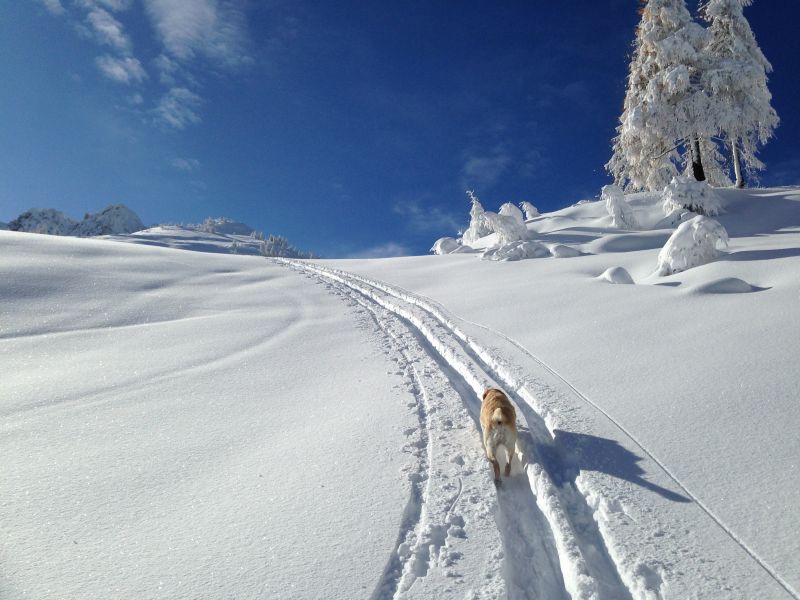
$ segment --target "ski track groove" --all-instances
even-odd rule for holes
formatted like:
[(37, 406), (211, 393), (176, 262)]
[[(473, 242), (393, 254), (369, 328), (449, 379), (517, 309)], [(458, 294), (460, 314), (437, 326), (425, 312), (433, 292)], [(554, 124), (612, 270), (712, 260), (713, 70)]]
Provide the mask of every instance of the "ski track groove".
[[(513, 478), (504, 482), (497, 494), (499, 502), (512, 510), (500, 511), (498, 524), (507, 538), (513, 528), (525, 530), (514, 534), (525, 539), (552, 536), (556, 552), (546, 553), (546, 565), (537, 553), (529, 554), (539, 558), (533, 573), (539, 576), (542, 569), (558, 571), (559, 581), (573, 599), (631, 598), (631, 594), (608, 551), (586, 500), (573, 483), (556, 485), (547, 469), (535, 461), (533, 447), (545, 444), (552, 445), (553, 439), (543, 419), (532, 407), (523, 387), (487, 352), (472, 341), (436, 309), (425, 305), (411, 295), (398, 292), (388, 286), (354, 275), (303, 262), (276, 260), (280, 264), (285, 264), (350, 289), (352, 298), (362, 297), (358, 304), (375, 304), (390, 312), (407, 325), (434, 359), (453, 385), (459, 393), (475, 419), (479, 411), (481, 395), (486, 386), (501, 382), (520, 409), (520, 420), (528, 423), (528, 428), (521, 427), (517, 458), (523, 463), (528, 484), (527, 499)], [(502, 524), (514, 510), (528, 512), (530, 517), (543, 513), (549, 531), (543, 532), (524, 520), (514, 523), (514, 528)], [(511, 570), (505, 565), (506, 579), (525, 579), (518, 563)], [(512, 560), (507, 551), (507, 563)]]
[[(632, 433), (623, 425), (574, 386), (555, 369), (531, 352), (521, 343), (509, 336), (490, 327), (459, 317), (447, 318), (445, 309), (440, 304), (431, 298), (415, 294), (398, 286), (391, 286), (359, 275), (319, 266), (313, 265), (315, 269), (328, 270), (355, 280), (410, 304), (417, 306), (440, 322), (464, 343), (469, 345), (489, 368), (495, 370), (497, 362), (492, 356), (458, 328), (454, 321), (455, 319), (484, 330), (504, 340), (518, 349), (571, 391), (577, 398), (597, 411), (630, 439), (647, 457), (651, 459), (678, 488), (689, 498), (731, 539), (752, 559), (781, 587), (795, 600), (800, 600), (800, 594), (764, 559), (737, 534), (698, 497), (686, 485)], [(530, 392), (517, 382), (512, 374), (505, 377), (500, 372), (501, 378), (514, 387), (532, 410), (535, 400)]]

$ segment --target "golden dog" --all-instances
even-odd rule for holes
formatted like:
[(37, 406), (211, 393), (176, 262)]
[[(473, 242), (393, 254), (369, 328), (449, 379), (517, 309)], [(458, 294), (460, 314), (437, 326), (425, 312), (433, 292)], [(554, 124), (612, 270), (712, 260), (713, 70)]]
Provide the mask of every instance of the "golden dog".
[(495, 480), (500, 481), (499, 465), (496, 456), (498, 446), (503, 445), (506, 450), (508, 459), (505, 469), (505, 477), (510, 476), (511, 462), (517, 439), (516, 416), (515, 409), (507, 397), (501, 390), (492, 388), (484, 391), (480, 415), (480, 421), (483, 432), (483, 438), (486, 454), (493, 467)]

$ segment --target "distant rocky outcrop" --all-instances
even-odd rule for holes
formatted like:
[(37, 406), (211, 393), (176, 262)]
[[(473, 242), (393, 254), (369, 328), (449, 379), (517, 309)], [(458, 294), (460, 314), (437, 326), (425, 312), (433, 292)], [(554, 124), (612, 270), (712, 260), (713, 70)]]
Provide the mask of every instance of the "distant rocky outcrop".
[(144, 225), (136, 214), (123, 204), (109, 206), (97, 213), (91, 214), (87, 213), (82, 221), (76, 221), (66, 216), (60, 211), (53, 209), (29, 209), (8, 224), (8, 229), (15, 231), (47, 234), (54, 235), (86, 237), (104, 235), (126, 234), (145, 229)]

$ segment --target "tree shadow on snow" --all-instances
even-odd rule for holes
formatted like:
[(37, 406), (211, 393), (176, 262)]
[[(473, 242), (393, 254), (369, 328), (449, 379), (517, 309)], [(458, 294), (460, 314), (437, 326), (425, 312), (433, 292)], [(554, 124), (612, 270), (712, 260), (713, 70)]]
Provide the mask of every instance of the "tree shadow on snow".
[(556, 484), (560, 485), (568, 481), (574, 481), (581, 470), (602, 472), (613, 477), (625, 480), (654, 492), (671, 501), (684, 503), (692, 501), (683, 495), (650, 482), (644, 478), (645, 472), (638, 463), (644, 459), (629, 451), (614, 440), (555, 429), (553, 444), (538, 445), (536, 449), (537, 456)]

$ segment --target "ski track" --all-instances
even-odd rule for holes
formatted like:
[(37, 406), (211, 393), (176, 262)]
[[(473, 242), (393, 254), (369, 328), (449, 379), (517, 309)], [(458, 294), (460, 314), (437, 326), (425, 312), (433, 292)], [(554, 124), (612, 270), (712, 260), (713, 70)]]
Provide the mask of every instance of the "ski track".
[[(487, 370), (499, 375), (499, 379), (516, 390), (522, 401), (515, 404), (533, 417), (532, 421), (540, 423), (548, 433), (555, 428), (549, 427), (534, 407), (539, 405), (535, 397), (513, 372), (514, 368), (493, 356), (462, 331), (439, 303), (428, 297), (412, 293), (398, 286), (392, 286), (358, 275), (315, 265), (303, 265), (345, 277), (401, 301), (419, 308), (442, 324), (470, 350), (476, 355), (476, 359), (483, 362)], [(765, 560), (738, 535), (698, 497), (656, 456), (618, 421), (576, 388), (558, 372), (531, 352), (516, 340), (490, 327), (461, 318), (456, 318), (464, 323), (483, 330), (505, 341), (537, 364), (578, 399), (597, 411), (625, 435), (650, 459), (663, 471), (666, 476), (751, 558), (792, 598), (800, 600), (800, 594)], [(645, 564), (637, 564), (627, 573), (620, 573), (627, 581), (631, 590), (641, 589), (642, 581), (646, 592), (652, 592), (661, 587), (663, 582), (657, 570)], [(592, 511), (584, 499), (583, 503), (590, 516)], [(574, 492), (582, 498), (578, 485)], [(584, 505), (579, 511), (585, 514)], [(598, 531), (599, 538), (602, 542), (602, 534)], [(618, 562), (609, 557), (612, 563)]]
[[(511, 474), (493, 493), (489, 466), (483, 457), (481, 477), (490, 487), (483, 491), (496, 501), (494, 516), (503, 546), (501, 570), (504, 590), (476, 595), (514, 598), (631, 599), (632, 593), (611, 556), (587, 500), (565, 474), (568, 467), (560, 457), (544, 419), (534, 410), (528, 392), (490, 355), (463, 334), (442, 313), (409, 294), (353, 274), (298, 261), (275, 259), (279, 263), (314, 277), (370, 313), (377, 326), (400, 353), (409, 389), (414, 394), (421, 428), (428, 431), (417, 438), (426, 449), (418, 455), (419, 471), (411, 479), (412, 495), (402, 519), (397, 548), (388, 563), (373, 599), (414, 597), (415, 583), (425, 578), (436, 553), (447, 547), (452, 535), (443, 535), (442, 522), (451, 526), (462, 491), (456, 492), (454, 499), (434, 491), (439, 474), (432, 464), (447, 457), (439, 457), (433, 442), (443, 431), (436, 419), (451, 395), (463, 406), (480, 449), (478, 418), (482, 393), (487, 386), (503, 387), (518, 408), (519, 438)], [(660, 577), (653, 571), (647, 590), (650, 597), (659, 597)], [(463, 533), (464, 519), (459, 517), (457, 529)], [(464, 485), (461, 476), (456, 476), (459, 486)], [(458, 448), (447, 448), (457, 455)], [(429, 390), (439, 391), (434, 397)]]

